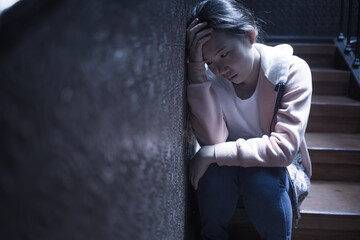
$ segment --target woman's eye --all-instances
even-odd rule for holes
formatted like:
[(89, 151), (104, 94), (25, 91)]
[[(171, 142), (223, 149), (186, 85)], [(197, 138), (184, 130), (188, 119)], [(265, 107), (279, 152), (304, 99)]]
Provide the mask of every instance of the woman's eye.
[(227, 56), (228, 54), (228, 52), (224, 53), (220, 56), (223, 58)]

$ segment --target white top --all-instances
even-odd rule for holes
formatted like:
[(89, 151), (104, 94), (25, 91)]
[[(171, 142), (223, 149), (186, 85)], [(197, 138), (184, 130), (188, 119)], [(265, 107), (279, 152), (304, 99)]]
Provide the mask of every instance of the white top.
[(238, 111), (228, 111), (224, 114), (227, 116), (227, 124), (229, 132), (229, 140), (234, 141), (240, 138), (248, 139), (250, 138), (261, 137), (265, 134), (261, 126), (258, 101), (258, 85), (250, 98), (246, 99), (242, 99), (237, 96), (234, 89), (234, 100), (230, 104), (235, 105), (232, 107)]
[[(220, 88), (214, 88), (218, 95), (221, 96), (220, 101), (221, 108), (223, 111), (225, 119), (229, 134), (227, 141), (235, 141), (240, 138), (247, 139), (261, 137), (265, 134), (265, 132), (262, 127), (260, 115), (258, 92), (259, 84), (259, 79), (255, 90), (251, 97), (247, 99), (242, 99), (238, 97), (233, 86), (231, 82), (225, 79), (213, 78), (215, 82), (213, 84), (219, 85)], [(210, 75), (216, 76), (211, 73)], [(226, 92), (219, 92), (224, 91)]]

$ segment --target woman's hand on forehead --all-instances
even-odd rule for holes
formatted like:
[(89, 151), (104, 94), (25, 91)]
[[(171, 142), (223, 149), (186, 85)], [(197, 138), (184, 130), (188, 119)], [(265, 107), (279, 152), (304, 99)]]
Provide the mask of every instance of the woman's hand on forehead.
[(189, 60), (191, 62), (203, 62), (204, 60), (202, 54), (202, 48), (205, 43), (210, 40), (213, 29), (207, 27), (207, 22), (202, 22), (197, 18), (190, 23), (190, 24), (187, 29), (187, 45)]

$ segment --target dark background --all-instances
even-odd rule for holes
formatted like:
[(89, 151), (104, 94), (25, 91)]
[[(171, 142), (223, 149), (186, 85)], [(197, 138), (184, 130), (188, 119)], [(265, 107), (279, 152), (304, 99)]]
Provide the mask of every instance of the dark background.
[[(186, 16), (195, 1), (179, 0), (134, 0), (130, 1), (104, 0), (23, 0), (0, 16), (0, 228), (0, 239), (161, 239), (172, 240), (193, 238), (196, 227), (196, 212), (193, 195), (187, 180), (187, 162), (193, 154), (195, 143), (187, 120), (185, 90), (186, 83), (185, 42)], [(264, 22), (265, 37), (277, 35), (299, 37), (331, 38), (337, 35), (339, 1), (270, 1), (244, 1)]]
[(260, 0), (254, 1), (248, 0), (243, 2), (254, 14), (258, 19), (265, 33), (264, 34), (265, 37), (282, 36), (290, 37), (315, 38), (320, 38), (333, 37), (338, 35), (339, 27), (341, 1), (331, 0), (324, 0), (320, 1), (316, 0), (291, 0), (275, 1)]

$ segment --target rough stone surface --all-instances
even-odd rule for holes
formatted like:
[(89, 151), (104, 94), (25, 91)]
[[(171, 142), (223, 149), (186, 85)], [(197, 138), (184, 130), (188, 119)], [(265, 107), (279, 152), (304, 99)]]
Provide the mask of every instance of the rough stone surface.
[[(265, 32), (265, 36), (277, 35), (311, 37), (337, 37), (339, 33), (340, 13), (340, 1), (295, 0), (272, 1), (266, 0), (256, 0), (258, 1), (245, 0), (244, 3), (261, 21), (259, 22)], [(354, 1), (354, 8), (357, 7), (356, 1)], [(356, 17), (353, 23), (357, 22)], [(347, 20), (343, 20), (345, 25)], [(353, 30), (357, 29), (355, 26)], [(347, 8), (347, 3), (345, 7)]]
[[(21, 14), (29, 15), (28, 11), (36, 9), (36, 14), (45, 15), (23, 28), (21, 35), (12, 34), (11, 47), (0, 54), (0, 130), (1, 134), (0, 159), (0, 206), (1, 220), (0, 239), (184, 239), (188, 232), (185, 221), (187, 209), (185, 203), (187, 186), (186, 163), (193, 151), (194, 141), (186, 121), (185, 100), (185, 25), (189, 2), (161, 0), (106, 1), (94, 0), (61, 1), (51, 9), (36, 7), (46, 1), (32, 1), (33, 5), (30, 9), (28, 0), (26, 7), (18, 6)], [(2, 29), (11, 29), (8, 22)]]

